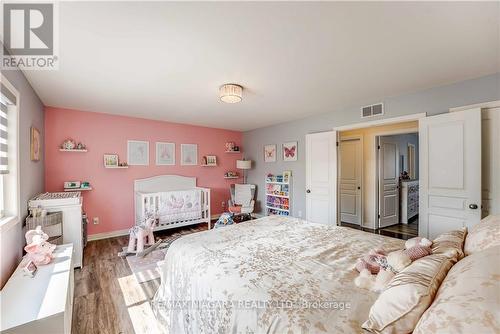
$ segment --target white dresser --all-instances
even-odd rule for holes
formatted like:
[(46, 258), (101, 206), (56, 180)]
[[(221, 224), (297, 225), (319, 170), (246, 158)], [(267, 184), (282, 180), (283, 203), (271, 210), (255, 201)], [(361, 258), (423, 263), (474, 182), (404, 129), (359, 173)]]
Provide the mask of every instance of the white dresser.
[(56, 247), (53, 261), (47, 265), (39, 266), (36, 275), (32, 278), (24, 275), (22, 268), (18, 267), (12, 275), (0, 293), (1, 316), (0, 331), (3, 334), (49, 333), (54, 334), (71, 333), (71, 327), (73, 300), (74, 277), (73, 260), (73, 247), (70, 243)]
[(69, 243), (73, 244), (73, 264), (75, 268), (79, 267), (83, 267), (83, 250), (82, 209), (83, 199), (80, 192), (56, 192), (54, 193), (44, 193), (37, 196), (30, 200), (28, 204), (29, 208), (35, 208), (40, 207), (45, 209), (49, 212), (62, 212), (63, 220), (63, 243)]
[(414, 180), (412, 181), (401, 181), (401, 209), (400, 222), (408, 225), (408, 221), (419, 213), (419, 180)]

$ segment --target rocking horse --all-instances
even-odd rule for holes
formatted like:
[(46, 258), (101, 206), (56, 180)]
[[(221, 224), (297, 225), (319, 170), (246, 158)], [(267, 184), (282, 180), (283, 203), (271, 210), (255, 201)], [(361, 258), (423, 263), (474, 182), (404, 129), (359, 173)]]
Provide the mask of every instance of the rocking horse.
[(142, 257), (146, 255), (152, 251), (156, 248), (161, 244), (162, 240), (155, 242), (153, 231), (156, 221), (156, 217), (154, 215), (150, 215), (150, 216), (143, 218), (140, 223), (136, 225), (129, 230), (129, 240), (128, 247), (124, 247), (122, 252), (118, 253), (119, 257), (123, 257), (134, 254), (137, 256)]

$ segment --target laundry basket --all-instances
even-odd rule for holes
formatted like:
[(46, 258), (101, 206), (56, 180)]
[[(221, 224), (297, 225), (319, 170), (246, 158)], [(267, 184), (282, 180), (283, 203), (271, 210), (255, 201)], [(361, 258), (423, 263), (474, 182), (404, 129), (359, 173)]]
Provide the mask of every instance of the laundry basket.
[(59, 245), (63, 243), (63, 227), (62, 212), (51, 212), (42, 217), (36, 217), (28, 216), (25, 221), (25, 232), (29, 230), (35, 229), (37, 226), (41, 226), (42, 230), (49, 236), (48, 242), (54, 244)]

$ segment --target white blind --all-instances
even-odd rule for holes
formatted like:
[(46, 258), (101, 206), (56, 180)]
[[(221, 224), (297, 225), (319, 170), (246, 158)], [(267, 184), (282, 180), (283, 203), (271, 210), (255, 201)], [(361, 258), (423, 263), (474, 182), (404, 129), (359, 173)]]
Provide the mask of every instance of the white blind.
[(16, 97), (5, 85), (1, 84), (0, 87), (0, 145), (0, 174), (5, 174), (9, 173), (8, 158), (8, 105), (16, 105)]
[(0, 105), (0, 174), (6, 174), (9, 172), (8, 163), (8, 113), (7, 115), (8, 110), (7, 106), (1, 100)]

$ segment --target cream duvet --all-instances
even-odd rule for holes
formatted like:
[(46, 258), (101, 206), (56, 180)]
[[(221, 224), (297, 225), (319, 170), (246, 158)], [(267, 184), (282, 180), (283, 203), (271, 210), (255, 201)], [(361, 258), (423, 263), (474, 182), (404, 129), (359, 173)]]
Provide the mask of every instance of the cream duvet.
[(377, 297), (375, 293), (357, 288), (353, 283), (358, 272), (353, 268), (357, 259), (374, 247), (382, 247), (389, 251), (403, 247), (404, 241), (347, 228), (310, 223), (299, 219), (276, 216), (271, 216), (239, 224), (188, 235), (177, 240), (170, 246), (161, 269), (162, 281), (153, 301), (153, 308), (158, 319), (169, 333), (353, 333), (362, 332), (360, 325), (366, 320), (369, 309)]

